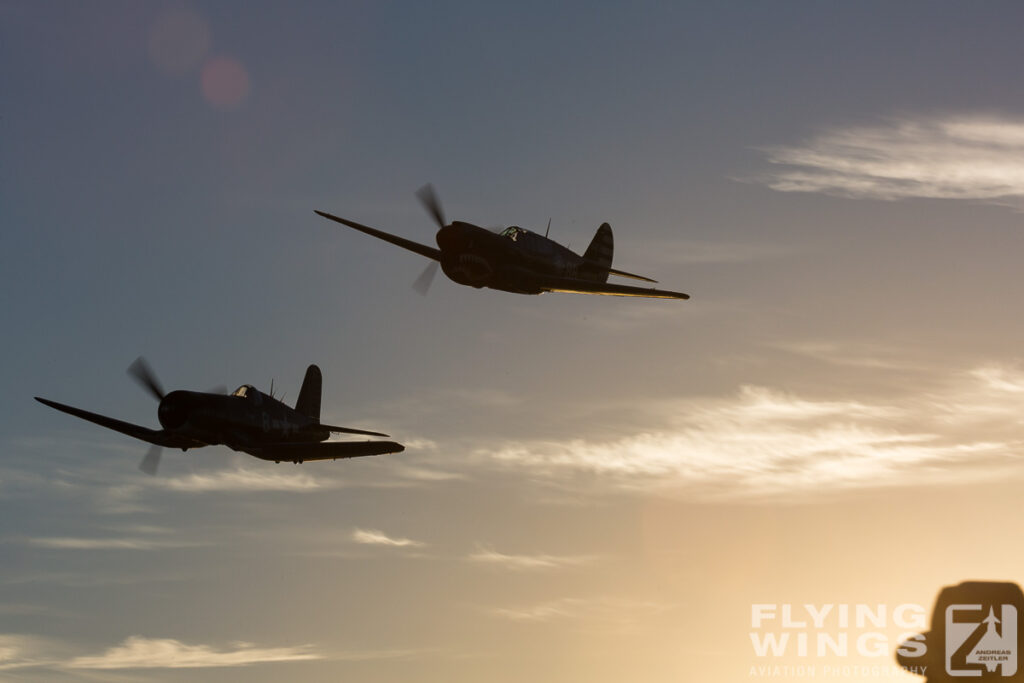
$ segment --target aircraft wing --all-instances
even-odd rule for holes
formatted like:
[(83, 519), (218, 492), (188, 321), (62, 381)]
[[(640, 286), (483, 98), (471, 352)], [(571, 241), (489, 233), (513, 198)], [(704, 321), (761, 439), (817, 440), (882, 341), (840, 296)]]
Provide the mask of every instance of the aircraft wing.
[(284, 443), (274, 444), (244, 450), (257, 457), (267, 460), (293, 461), (298, 460), (303, 461), (324, 460), (370, 456), (400, 452), (404, 451), (404, 445), (390, 441), (366, 441), (359, 442)]
[(169, 433), (164, 430), (154, 430), (62, 404), (35, 396), (36, 401), (55, 409), (152, 444), (173, 448), (195, 447), (203, 444), (198, 444), (193, 440)]
[(425, 245), (352, 221), (315, 209), (315, 213), (323, 217), (355, 229), (436, 261), (440, 261), (441, 253), (439, 249)]
[(672, 299), (690, 299), (688, 294), (652, 288), (647, 288), (571, 278), (541, 277), (535, 282), (542, 291), (592, 294), (614, 296)]

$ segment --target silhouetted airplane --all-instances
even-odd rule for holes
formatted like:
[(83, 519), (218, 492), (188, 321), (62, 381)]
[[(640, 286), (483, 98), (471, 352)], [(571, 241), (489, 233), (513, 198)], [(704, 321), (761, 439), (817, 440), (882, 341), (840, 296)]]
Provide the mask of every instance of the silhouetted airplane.
[(435, 275), (438, 264), (447, 276), (456, 283), (480, 288), (484, 287), (520, 294), (540, 294), (546, 292), (562, 292), (656, 298), (689, 299), (685, 293), (606, 283), (609, 274), (651, 282), (656, 280), (611, 268), (614, 239), (609, 224), (602, 224), (582, 256), (541, 235), (519, 227), (508, 227), (499, 233), (461, 221), (446, 222), (440, 203), (431, 186), (427, 185), (417, 192), (418, 197), (439, 227), (436, 237), (437, 249), (321, 211), (314, 211), (319, 215), (419, 254), (433, 260), (413, 285), (422, 294), (426, 294)]
[(225, 391), (214, 393), (175, 391), (166, 394), (149, 365), (141, 356), (128, 368), (128, 372), (159, 401), (158, 418), (163, 430), (153, 430), (37, 397), (37, 401), (58, 410), (153, 444), (138, 468), (151, 475), (157, 473), (162, 447), (187, 449), (221, 444), (265, 460), (295, 462), (357, 457), (402, 452), (405, 446), (391, 441), (325, 442), (332, 432), (385, 437), (389, 435), (376, 432), (322, 424), (320, 420), (322, 377), (320, 369), (315, 365), (308, 366), (294, 409), (249, 385), (243, 385), (228, 396)]

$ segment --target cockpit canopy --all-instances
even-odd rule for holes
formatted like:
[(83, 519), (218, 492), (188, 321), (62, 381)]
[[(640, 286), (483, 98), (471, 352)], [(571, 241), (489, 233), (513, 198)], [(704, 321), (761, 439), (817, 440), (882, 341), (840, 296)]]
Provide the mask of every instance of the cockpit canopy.
[(543, 236), (517, 226), (511, 226), (501, 231), (500, 236), (508, 238), (515, 242), (523, 249), (543, 257), (550, 257), (558, 251), (559, 247), (555, 243)]
[(251, 385), (245, 385), (241, 386), (237, 389), (230, 395), (242, 398), (249, 397), (253, 397), (257, 395), (258, 391)]

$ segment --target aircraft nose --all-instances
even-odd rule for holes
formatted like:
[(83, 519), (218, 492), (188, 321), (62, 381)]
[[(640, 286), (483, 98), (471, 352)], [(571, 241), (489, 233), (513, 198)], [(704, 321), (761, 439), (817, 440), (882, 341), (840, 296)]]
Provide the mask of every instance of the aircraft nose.
[(449, 225), (441, 228), (436, 235), (436, 241), (439, 247), (443, 251), (457, 251), (460, 240), (460, 230), (453, 225)]
[(189, 415), (189, 402), (187, 398), (179, 392), (172, 392), (164, 397), (161, 401), (158, 410), (158, 419), (161, 425), (166, 429), (176, 429), (181, 427), (187, 422)]

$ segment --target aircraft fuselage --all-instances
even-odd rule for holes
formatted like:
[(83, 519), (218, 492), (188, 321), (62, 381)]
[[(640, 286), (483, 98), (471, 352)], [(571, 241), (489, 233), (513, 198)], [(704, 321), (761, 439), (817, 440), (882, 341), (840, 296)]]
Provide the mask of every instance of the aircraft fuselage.
[(536, 282), (538, 276), (585, 277), (585, 260), (570, 250), (545, 237), (521, 228), (511, 227), (499, 234), (472, 224), (456, 221), (438, 230), (436, 240), (441, 252), (441, 268), (447, 277), (457, 283), (478, 288), (484, 287), (521, 294), (541, 294), (544, 290)]
[(235, 450), (247, 451), (266, 443), (291, 442), (319, 442), (327, 439), (331, 432), (320, 427), (316, 421), (252, 387), (247, 386), (243, 395), (219, 395), (181, 390), (168, 393), (160, 402), (158, 418), (165, 430), (179, 436), (196, 442), (196, 446), (223, 444)]

